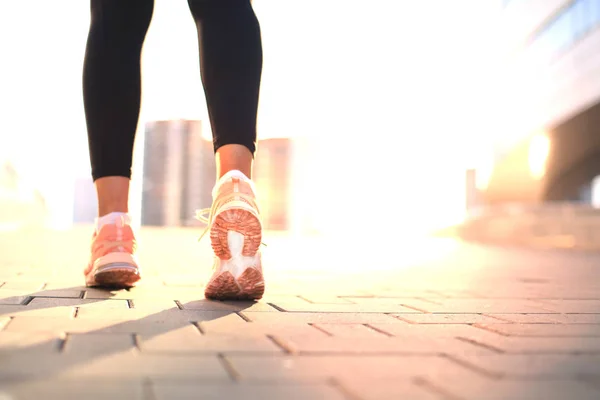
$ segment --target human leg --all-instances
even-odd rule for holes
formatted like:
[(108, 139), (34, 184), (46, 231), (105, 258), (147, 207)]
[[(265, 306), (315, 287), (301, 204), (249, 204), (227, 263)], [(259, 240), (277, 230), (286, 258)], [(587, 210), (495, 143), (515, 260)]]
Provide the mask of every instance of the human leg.
[(249, 0), (187, 0), (198, 29), (202, 77), (212, 130), (217, 166), (217, 184), (213, 192), (213, 208), (204, 211), (209, 213), (209, 218), (199, 217), (206, 223), (216, 257), (215, 271), (205, 291), (206, 297), (222, 299), (259, 299), (264, 291), (260, 251), (262, 232), (254, 185), (251, 181), (252, 164), (256, 146), (256, 123), (262, 64), (262, 44), (259, 23)]
[(154, 0), (90, 0), (91, 20), (84, 61), (83, 76), (83, 92), (92, 175), (96, 187), (99, 204), (97, 226), (94, 235), (91, 260), (85, 271), (86, 281), (89, 285), (105, 285), (128, 286), (139, 279), (139, 271), (133, 255), (135, 248), (135, 238), (131, 229), (128, 211), (128, 200), (134, 139), (138, 122), (141, 93), (141, 78), (140, 63), (142, 46), (152, 17)]

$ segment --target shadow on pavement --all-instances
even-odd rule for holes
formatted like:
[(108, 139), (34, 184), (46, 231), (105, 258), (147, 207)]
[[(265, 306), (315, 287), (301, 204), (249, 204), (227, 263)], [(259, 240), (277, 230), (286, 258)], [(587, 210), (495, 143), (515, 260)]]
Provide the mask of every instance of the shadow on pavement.
[[(172, 301), (173, 307), (155, 311), (150, 308), (94, 308), (94, 304), (113, 300), (115, 293), (106, 292), (108, 299), (50, 298), (51, 302), (37, 304), (36, 299), (45, 299), (35, 295), (44, 291), (38, 291), (25, 296), (27, 305), (0, 305), (0, 320), (7, 316), (12, 318), (0, 333), (0, 390), (10, 391), (28, 383), (59, 378), (95, 380), (99, 379), (141, 381), (152, 376), (168, 375), (173, 376), (173, 371), (182, 370), (181, 378), (200, 378), (209, 379), (220, 377), (228, 381), (232, 378), (219, 351), (212, 348), (202, 349), (202, 345), (188, 342), (205, 335), (199, 323), (230, 317), (252, 306), (252, 302), (215, 302), (203, 299), (184, 303)], [(73, 308), (72, 316), (20, 316), (19, 312), (49, 309), (59, 307)], [(144, 343), (165, 335), (169, 336), (141, 356), (139, 350), (144, 347)], [(201, 363), (195, 372), (190, 355), (204, 356), (207, 362)], [(19, 320), (28, 319), (34, 326), (14, 326)], [(66, 291), (86, 290), (78, 287), (60, 289)], [(28, 346), (27, 342), (37, 337), (42, 339)], [(214, 373), (205, 374), (207, 367), (217, 369)], [(247, 322), (237, 315), (241, 323)], [(186, 310), (186, 305), (195, 308)], [(188, 356), (188, 362), (181, 361)], [(145, 362), (140, 362), (141, 357), (145, 358)], [(182, 369), (191, 369), (187, 373)]]

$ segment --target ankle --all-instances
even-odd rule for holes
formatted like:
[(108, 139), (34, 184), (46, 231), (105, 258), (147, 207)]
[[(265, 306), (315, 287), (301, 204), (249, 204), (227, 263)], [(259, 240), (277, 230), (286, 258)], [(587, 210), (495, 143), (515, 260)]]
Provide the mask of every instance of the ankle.
[(96, 191), (97, 189), (99, 216), (102, 217), (114, 212), (124, 213), (128, 213), (128, 206), (129, 180), (128, 178), (117, 176), (101, 177), (95, 181)]
[(237, 170), (243, 173), (246, 177), (251, 178), (253, 159), (253, 154), (246, 146), (239, 144), (228, 144), (218, 148), (216, 152), (217, 178), (221, 178), (230, 171)]

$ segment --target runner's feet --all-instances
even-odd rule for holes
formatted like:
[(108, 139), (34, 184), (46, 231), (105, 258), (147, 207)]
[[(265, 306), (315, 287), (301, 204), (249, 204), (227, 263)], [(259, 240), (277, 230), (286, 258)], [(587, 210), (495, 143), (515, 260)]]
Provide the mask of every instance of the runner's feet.
[(102, 218), (106, 223), (99, 222), (92, 238), (91, 255), (90, 261), (84, 272), (87, 286), (114, 288), (123, 288), (132, 287), (140, 278), (140, 272), (135, 256), (136, 242), (130, 222), (130, 217), (126, 214), (114, 213)]
[(265, 287), (262, 269), (260, 248), (262, 237), (262, 228), (253, 182), (239, 171), (231, 171), (220, 179), (213, 191), (213, 204), (211, 209), (197, 210), (197, 218), (208, 225), (201, 238), (209, 231), (211, 242), (215, 255), (214, 271), (205, 290), (205, 298), (219, 300), (256, 300), (262, 297)]

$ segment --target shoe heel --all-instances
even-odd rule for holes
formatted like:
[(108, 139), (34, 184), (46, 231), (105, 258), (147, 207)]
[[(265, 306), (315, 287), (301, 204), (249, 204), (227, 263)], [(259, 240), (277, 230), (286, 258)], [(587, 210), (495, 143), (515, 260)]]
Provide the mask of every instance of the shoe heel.
[(97, 259), (91, 270), (86, 277), (86, 285), (96, 287), (104, 287), (125, 288), (134, 286), (140, 279), (140, 271), (136, 260), (132, 254), (121, 252), (114, 252)]

